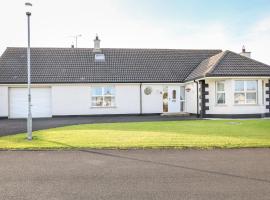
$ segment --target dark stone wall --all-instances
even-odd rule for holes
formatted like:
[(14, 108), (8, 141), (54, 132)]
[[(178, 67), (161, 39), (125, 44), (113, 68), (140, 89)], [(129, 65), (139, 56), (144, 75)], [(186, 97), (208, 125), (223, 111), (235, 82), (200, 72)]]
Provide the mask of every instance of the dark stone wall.
[(266, 90), (268, 87), (268, 91), (266, 91), (266, 100), (267, 104), (266, 102), (266, 107), (268, 110), (270, 114), (270, 79), (267, 84), (266, 82), (266, 86), (265, 84)]
[(200, 82), (199, 80), (200, 86), (200, 109), (201, 107), (200, 112), (200, 117), (203, 118), (205, 117), (207, 109), (208, 110), (209, 110), (209, 106), (206, 106), (206, 103), (210, 102), (209, 101), (208, 97), (209, 93), (209, 92), (205, 89), (209, 87), (209, 85), (205, 83), (205, 80), (201, 80)]

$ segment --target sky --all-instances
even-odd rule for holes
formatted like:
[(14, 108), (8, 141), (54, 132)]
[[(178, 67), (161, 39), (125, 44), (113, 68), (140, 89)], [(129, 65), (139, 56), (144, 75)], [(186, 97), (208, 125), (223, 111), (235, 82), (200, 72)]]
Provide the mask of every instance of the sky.
[[(78, 40), (78, 47), (92, 48), (95, 35), (98, 34), (101, 40), (101, 47), (108, 48), (155, 48), (178, 49), (215, 49), (230, 50), (239, 53), (244, 44), (247, 51), (251, 51), (253, 58), (270, 65), (270, 0), (150, 0), (32, 0), (33, 6), (31, 20), (31, 47), (70, 47), (74, 40), (74, 35), (80, 34), (82, 35)], [(1, 26), (0, 33), (0, 53), (2, 54), (6, 47), (27, 46), (27, 23), (26, 19), (24, 1), (20, 0), (0, 0), (0, 22)]]

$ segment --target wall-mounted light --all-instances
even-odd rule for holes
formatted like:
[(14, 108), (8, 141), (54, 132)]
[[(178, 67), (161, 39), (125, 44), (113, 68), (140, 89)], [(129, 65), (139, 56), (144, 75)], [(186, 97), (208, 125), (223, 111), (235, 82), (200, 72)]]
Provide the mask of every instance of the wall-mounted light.
[(186, 88), (186, 90), (185, 88), (186, 92), (190, 92), (191, 90), (191, 88)]

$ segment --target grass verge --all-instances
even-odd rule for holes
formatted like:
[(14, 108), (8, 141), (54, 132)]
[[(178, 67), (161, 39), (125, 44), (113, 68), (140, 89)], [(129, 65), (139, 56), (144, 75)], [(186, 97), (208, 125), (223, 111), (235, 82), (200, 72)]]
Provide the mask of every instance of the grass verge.
[(69, 126), (38, 131), (33, 132), (33, 141), (26, 141), (26, 133), (9, 136), (0, 137), (0, 149), (29, 149), (33, 150), (44, 149), (81, 149), (85, 148), (102, 149), (115, 149), (144, 148), (227, 148), (262, 147), (270, 147), (270, 120), (196, 120), (192, 121), (149, 122), (116, 123), (104, 124), (93, 124)]

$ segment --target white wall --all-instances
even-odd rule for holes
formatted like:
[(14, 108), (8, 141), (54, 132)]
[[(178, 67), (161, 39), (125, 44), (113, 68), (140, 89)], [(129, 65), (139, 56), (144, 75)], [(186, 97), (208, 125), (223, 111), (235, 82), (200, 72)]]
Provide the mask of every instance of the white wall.
[(194, 114), (197, 114), (197, 87), (196, 83), (192, 82), (194, 83), (189, 83), (186, 85), (185, 86), (186, 89), (190, 89), (190, 90), (188, 93), (187, 91), (185, 92), (186, 96), (186, 112)]
[[(235, 79), (226, 79), (225, 82), (225, 93), (226, 91), (225, 98), (226, 104), (224, 105), (217, 105), (216, 102), (216, 89), (215, 84), (217, 80), (223, 80), (221, 79), (207, 79), (205, 83), (209, 84), (209, 90), (208, 88), (209, 93), (208, 97), (209, 101), (210, 102), (205, 105), (210, 107), (208, 111), (206, 111), (206, 114), (257, 114), (264, 113), (268, 112), (266, 108), (265, 99), (265, 88), (264, 86), (264, 91), (262, 91), (263, 87), (262, 86), (262, 80), (268, 81), (266, 80), (268, 79), (258, 79), (246, 78), (246, 80), (254, 80), (258, 80), (257, 104), (255, 105), (235, 105), (234, 102), (234, 83)], [(244, 78), (240, 79), (236, 79), (237, 80), (245, 80)]]
[[(142, 87), (142, 113), (162, 113), (163, 111), (163, 85), (147, 84), (143, 84)], [(146, 87), (151, 87), (152, 89), (152, 93), (148, 95), (145, 94), (144, 91)]]
[[(112, 108), (91, 108), (91, 86), (106, 86), (103, 84), (95, 84), (61, 85), (53, 84), (55, 85), (51, 85), (52, 91), (52, 115), (86, 115), (109, 114), (140, 114), (140, 84), (115, 84), (116, 96), (116, 106)], [(226, 105), (216, 105), (215, 81), (220, 79), (207, 79), (206, 81), (209, 85), (209, 103), (205, 104), (209, 107), (209, 111), (206, 111), (206, 114), (252, 114), (265, 113), (269, 112), (266, 108), (266, 100), (267, 96), (265, 94), (266, 89), (264, 86), (264, 96), (262, 89), (262, 80), (265, 80), (264, 85), (269, 79), (258, 79), (258, 105), (234, 105), (234, 79), (225, 79)], [(169, 84), (142, 84), (142, 113), (163, 113), (163, 91), (164, 85), (169, 86)], [(190, 89), (190, 92), (185, 92), (186, 96), (186, 112), (196, 114), (197, 112), (197, 92), (196, 83), (191, 82), (186, 84), (185, 87)], [(0, 117), (8, 117), (8, 86), (0, 86)], [(152, 88), (152, 92), (149, 96), (144, 93), (144, 89), (149, 86)], [(35, 87), (44, 87), (44, 85), (35, 85)], [(16, 85), (12, 85), (12, 87), (16, 87)], [(19, 84), (18, 87), (22, 87)]]
[[(74, 86), (70, 85), (62, 86), (52, 86), (53, 109), (53, 115), (80, 115), (103, 114), (140, 114), (140, 84), (115, 84), (116, 94), (116, 108), (91, 108), (91, 85), (82, 85)], [(155, 84), (142, 84), (142, 113), (148, 114), (153, 113), (163, 113), (163, 85)], [(152, 87), (152, 92), (150, 95), (146, 95), (143, 90), (147, 87)], [(104, 84), (98, 84), (101, 86)]]
[(4, 86), (0, 86), (0, 117), (8, 117), (8, 87)]
[[(140, 114), (140, 89), (139, 84), (115, 84), (116, 98), (116, 106), (109, 108), (95, 108), (91, 107), (91, 85), (58, 85), (60, 86), (52, 85), (52, 104), (53, 105), (52, 109), (53, 115), (80, 115), (113, 114)], [(107, 86), (103, 84), (93, 85), (96, 86)]]
[[(69, 85), (53, 84), (48, 86), (51, 86), (52, 115), (82, 115), (115, 114), (140, 114), (140, 84), (87, 84)], [(155, 84), (142, 84), (142, 113), (163, 113), (163, 93), (163, 85)], [(109, 85), (115, 86), (116, 96), (116, 106), (108, 108), (95, 108), (91, 107), (91, 86), (106, 86)], [(9, 86), (0, 86), (0, 116), (8, 117), (8, 87), (26, 87), (21, 85), (11, 85)], [(147, 86), (151, 87), (153, 91), (150, 95), (145, 95), (144, 90)], [(44, 87), (44, 85), (32, 85), (38, 87)]]

